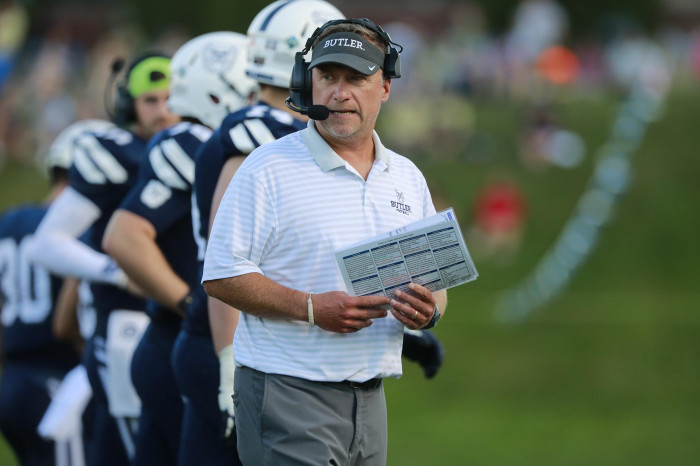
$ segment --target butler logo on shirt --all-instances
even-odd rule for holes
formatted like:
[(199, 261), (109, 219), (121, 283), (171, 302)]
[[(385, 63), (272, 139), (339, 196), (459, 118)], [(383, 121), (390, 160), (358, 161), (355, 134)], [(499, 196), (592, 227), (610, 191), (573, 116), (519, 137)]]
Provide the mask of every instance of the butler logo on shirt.
[(410, 205), (404, 204), (404, 196), (402, 192), (396, 191), (397, 201), (391, 201), (391, 205), (399, 212), (405, 215), (410, 215), (411, 208)]
[(356, 48), (361, 50), (365, 50), (363, 47), (363, 43), (354, 39), (342, 38), (336, 38), (332, 39), (326, 40), (324, 44), (324, 48), (333, 47), (347, 47)]

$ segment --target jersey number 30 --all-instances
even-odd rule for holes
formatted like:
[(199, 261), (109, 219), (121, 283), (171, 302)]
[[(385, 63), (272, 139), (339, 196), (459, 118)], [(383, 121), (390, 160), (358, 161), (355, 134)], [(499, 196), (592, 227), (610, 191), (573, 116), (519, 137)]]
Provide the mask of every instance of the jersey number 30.
[(22, 323), (29, 324), (40, 323), (48, 316), (51, 310), (51, 286), (50, 277), (47, 271), (30, 263), (26, 258), (25, 252), (29, 237), (25, 237), (19, 245), (12, 239), (7, 238), (0, 241), (0, 287), (3, 297), (0, 301), (2, 305), (2, 311), (0, 317), (4, 326), (11, 326), (18, 317)]

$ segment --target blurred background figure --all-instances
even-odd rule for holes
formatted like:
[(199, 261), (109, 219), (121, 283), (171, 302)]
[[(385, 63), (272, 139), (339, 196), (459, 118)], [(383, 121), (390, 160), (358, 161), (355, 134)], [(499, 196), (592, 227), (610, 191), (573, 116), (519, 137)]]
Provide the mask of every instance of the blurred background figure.
[(52, 187), (45, 205), (30, 205), (14, 208), (0, 217), (0, 317), (2, 324), (2, 381), (0, 385), (0, 429), (10, 443), (22, 465), (84, 465), (83, 443), (80, 430), (73, 432), (73, 436), (66, 435), (64, 442), (52, 442), (40, 437), (37, 430), (39, 423), (62, 379), (80, 360), (74, 345), (59, 341), (53, 334), (53, 319), (57, 308), (77, 295), (77, 288), (59, 295), (63, 281), (59, 276), (51, 274), (44, 268), (30, 262), (26, 251), (36, 229), (49, 206), (69, 184), (68, 172), (72, 161), (72, 144), (75, 137), (84, 131), (97, 130), (112, 127), (110, 123), (98, 120), (90, 120), (74, 124), (62, 132), (50, 148), (44, 162)]
[(572, 83), (578, 77), (580, 69), (579, 61), (575, 53), (566, 47), (560, 46), (550, 46), (541, 51), (537, 58), (535, 65), (538, 72), (547, 80), (553, 84), (559, 85)]
[(582, 163), (585, 156), (585, 143), (579, 135), (563, 127), (562, 118), (556, 108), (551, 104), (534, 104), (532, 110), (523, 124), (523, 131), (519, 153), (520, 158), (526, 167), (535, 170), (541, 170), (551, 166), (572, 169), (577, 167)]
[[(168, 106), (182, 121), (156, 134), (147, 147), (148, 158), (141, 167), (138, 181), (112, 216), (103, 240), (103, 247), (150, 298), (147, 307), (150, 323), (134, 354), (131, 369), (134, 384), (142, 404), (133, 465), (233, 464), (237, 459), (235, 448), (226, 448), (220, 438), (216, 391), (217, 383), (218, 367), (206, 365), (208, 359), (177, 352), (174, 347), (183, 319), (188, 312), (196, 289), (200, 287), (197, 265), (197, 243), (193, 235), (193, 193), (195, 153), (211, 134), (211, 129), (219, 126), (226, 115), (252, 102), (258, 85), (245, 75), (247, 38), (241, 34), (230, 32), (215, 32), (199, 36), (187, 42), (176, 51), (170, 64), (171, 76)], [(214, 361), (213, 347), (209, 341), (209, 353)], [(189, 362), (180, 368), (176, 363)]]
[[(16, 58), (25, 39), (29, 21), (26, 11), (19, 5), (11, 1), (4, 1), (0, 3), (0, 104), (2, 101), (2, 94), (16, 66)], [(0, 170), (5, 160), (8, 156), (8, 149), (6, 141), (7, 135), (7, 129), (12, 115), (0, 105)]]
[[(95, 334), (87, 343), (83, 356), (95, 401), (94, 442), (88, 460), (90, 464), (125, 464), (134, 454), (133, 438), (141, 406), (132, 384), (129, 370), (134, 349), (147, 323), (141, 291), (102, 249), (102, 239), (110, 217), (136, 180), (148, 138), (177, 120), (167, 109), (170, 58), (162, 54), (149, 52), (135, 58), (126, 69), (125, 76), (117, 84), (113, 107), (107, 109), (117, 126), (98, 131), (85, 131), (73, 140), (73, 163), (69, 172), (70, 184), (55, 201), (39, 227), (29, 254), (34, 261), (59, 274), (90, 281), (97, 317)], [(108, 86), (109, 93), (114, 80), (125, 65), (124, 60), (114, 60)], [(87, 231), (87, 244), (79, 240)]]
[(532, 67), (542, 51), (551, 46), (561, 44), (569, 30), (569, 21), (567, 11), (556, 0), (521, 0), (515, 10), (512, 25), (505, 42), (505, 50), (510, 79), (510, 90), (517, 95), (525, 97), (533, 90), (532, 76)]
[(501, 263), (507, 263), (513, 259), (521, 246), (523, 230), (526, 218), (526, 203), (521, 190), (513, 180), (507, 179), (502, 179), (488, 183), (478, 191), (473, 203), (473, 214), (474, 222), (471, 229), (468, 233), (469, 243), (477, 257), (494, 260)]
[(15, 2), (9, 1), (4, 1), (0, 3), (0, 90), (2, 90), (3, 86), (12, 73), (16, 56), (25, 39), (29, 23), (29, 19), (25, 9), (20, 5)]
[(620, 26), (605, 51), (605, 58), (613, 83), (620, 88), (625, 89), (639, 81), (647, 86), (664, 91), (670, 86), (671, 72), (669, 61), (663, 50), (655, 41), (644, 34), (637, 25)]

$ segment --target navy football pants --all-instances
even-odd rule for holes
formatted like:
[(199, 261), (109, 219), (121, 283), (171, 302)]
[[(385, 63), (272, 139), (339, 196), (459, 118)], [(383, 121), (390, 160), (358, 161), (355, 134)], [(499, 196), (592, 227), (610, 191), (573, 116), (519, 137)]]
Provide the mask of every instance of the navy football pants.
[(241, 465), (235, 445), (226, 445), (221, 438), (222, 434), (222, 420), (218, 405), (219, 363), (210, 337), (195, 335), (183, 330), (178, 336), (173, 353), (172, 363), (179, 388), (185, 400), (185, 408), (182, 429), (179, 462), (179, 466), (192, 466), (205, 464), (212, 466), (232, 466)]
[(131, 370), (132, 381), (142, 403), (142, 408), (136, 440), (136, 449), (133, 466), (176, 465), (179, 446), (183, 409), (183, 404), (170, 363), (172, 350), (179, 328), (172, 325), (162, 325), (150, 323), (133, 355)]

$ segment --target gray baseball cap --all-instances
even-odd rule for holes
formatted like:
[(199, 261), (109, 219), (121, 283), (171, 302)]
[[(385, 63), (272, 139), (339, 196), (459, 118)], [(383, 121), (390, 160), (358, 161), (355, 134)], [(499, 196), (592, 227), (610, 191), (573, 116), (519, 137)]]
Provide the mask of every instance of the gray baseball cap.
[(350, 32), (339, 32), (327, 36), (314, 46), (312, 55), (312, 59), (309, 65), (309, 69), (325, 63), (331, 63), (343, 65), (351, 68), (365, 75), (371, 75), (375, 73), (384, 66), (385, 53), (366, 38), (358, 34)]

